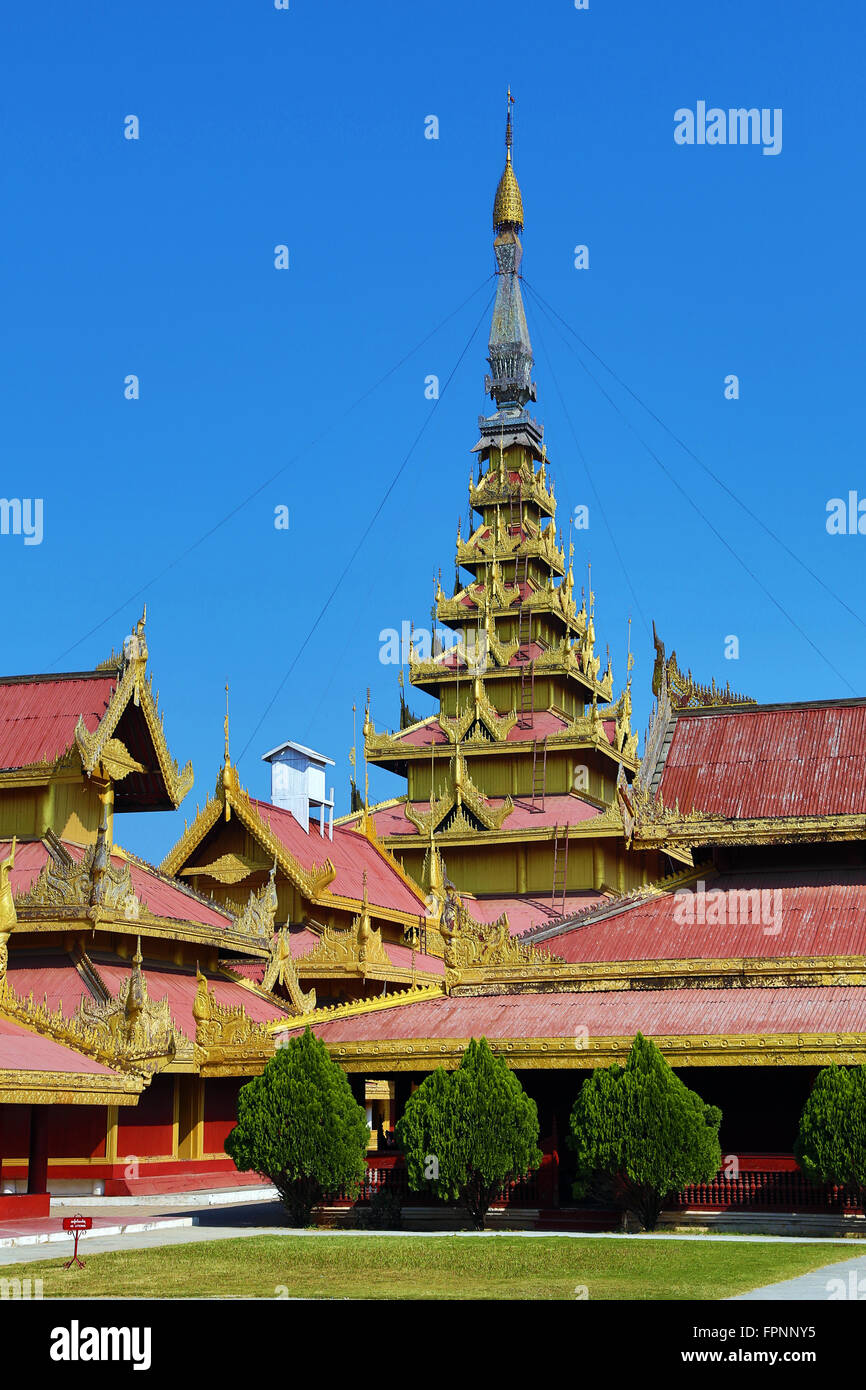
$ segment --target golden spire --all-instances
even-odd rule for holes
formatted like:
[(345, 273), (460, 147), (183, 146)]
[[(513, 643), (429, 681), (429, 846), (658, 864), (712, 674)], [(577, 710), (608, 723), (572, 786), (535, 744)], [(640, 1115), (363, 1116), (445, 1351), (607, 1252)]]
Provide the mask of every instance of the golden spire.
[(224, 791), (224, 818), (227, 823), (231, 817), (231, 806), (229, 800), (228, 793), (232, 785), (232, 772), (230, 760), (229, 737), (229, 686), (227, 681), (225, 688), (226, 698), (226, 712), (224, 722), (224, 764), (222, 774), (222, 784)]
[(506, 149), (506, 165), (498, 185), (494, 201), (493, 220), (494, 231), (499, 233), (509, 227), (519, 232), (524, 229), (522, 197), (512, 164), (512, 145), (513, 137), (511, 108), (514, 102), (509, 86), (507, 98)]

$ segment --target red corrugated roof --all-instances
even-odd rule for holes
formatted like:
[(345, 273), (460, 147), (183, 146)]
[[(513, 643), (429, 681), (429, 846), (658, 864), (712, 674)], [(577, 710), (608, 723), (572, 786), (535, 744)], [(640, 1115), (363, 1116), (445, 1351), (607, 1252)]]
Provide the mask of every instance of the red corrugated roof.
[(479, 898), (464, 897), (464, 903), (474, 920), (493, 923), (503, 912), (507, 913), (510, 933), (516, 935), (555, 919), (582, 911), (590, 907), (610, 901), (608, 895), (592, 890), (567, 894), (564, 903), (561, 894), (557, 895), (555, 903), (551, 905), (551, 895), (502, 895)]
[[(66, 1018), (76, 1011), (82, 996), (96, 997), (77, 970), (69, 956), (59, 953), (24, 953), (10, 952), (8, 976), (11, 987), (20, 998), (32, 995), (38, 1004), (45, 997), (50, 1008), (55, 1009), (62, 1005)], [(168, 997), (172, 1015), (179, 1028), (189, 1037), (194, 1037), (195, 1027), (192, 1006), (197, 986), (195, 969), (173, 968), (163, 962), (151, 962), (145, 958), (142, 968), (151, 1001), (157, 1002)], [(222, 977), (208, 976), (210, 996), (218, 1002), (229, 1006), (244, 1005), (248, 1019), (262, 1021), (281, 1016), (278, 1010), (249, 990)], [(130, 961), (96, 952), (91, 958), (100, 978), (111, 995), (116, 995), (122, 983), (128, 978), (131, 968)], [(243, 973), (242, 964), (233, 962), (231, 967)]]
[(32, 994), (35, 1002), (40, 1004), (44, 998), (52, 1012), (62, 1006), (64, 1015), (68, 1017), (76, 1011), (81, 998), (91, 993), (69, 956), (61, 952), (20, 951), (12, 950), (9, 956), (7, 977), (13, 990), (19, 997), (26, 998)]
[[(156, 915), (178, 921), (192, 921), (224, 930), (231, 928), (232, 920), (228, 913), (203, 901), (182, 884), (166, 880), (152, 867), (130, 860), (130, 873), (134, 891), (146, 907)], [(14, 895), (23, 892), (30, 887), (50, 857), (47, 847), (42, 841), (27, 841), (16, 844), (15, 865), (9, 876)], [(85, 852), (83, 846), (64, 841), (64, 847), (78, 863)], [(0, 841), (0, 858), (8, 857), (11, 846), (11, 840)], [(125, 862), (120, 855), (112, 854), (112, 862), (116, 867)]]
[[(196, 1025), (192, 1010), (197, 987), (197, 978), (194, 970), (172, 969), (164, 965), (151, 965), (145, 960), (142, 969), (147, 985), (149, 999), (156, 1002), (168, 998), (171, 1015), (179, 1028), (188, 1038), (194, 1038)], [(220, 1004), (231, 1007), (243, 1005), (247, 1017), (256, 1023), (282, 1017), (279, 1010), (244, 986), (225, 979), (207, 975), (210, 998)], [(121, 985), (129, 977), (130, 969), (129, 963), (104, 960), (97, 956), (93, 960), (101, 978), (112, 995), (116, 994)]]
[[(203, 902), (182, 886), (163, 880), (155, 870), (147, 869), (135, 863), (130, 863), (132, 884), (136, 894), (154, 915), (176, 920), (194, 921), (223, 930), (231, 929), (233, 920), (228, 913)], [(113, 863), (121, 862), (113, 856)]]
[[(738, 872), (707, 879), (701, 893), (667, 894), (609, 912), (600, 920), (566, 927), (543, 941), (553, 953), (571, 962), (794, 957), (866, 954), (866, 870), (842, 867), (812, 870)], [(710, 924), (700, 918), (715, 918)]]
[(672, 806), (678, 799), (681, 812), (694, 809), (735, 818), (866, 813), (866, 704), (829, 705), (818, 707), (736, 711), (678, 716), (659, 787), (666, 805)]
[(32, 1032), (16, 1023), (0, 1018), (0, 1070), (112, 1076), (118, 1075), (112, 1069), (47, 1037)]
[(252, 804), (264, 822), (307, 872), (330, 859), (336, 871), (336, 877), (328, 886), (330, 893), (361, 901), (363, 888), (363, 871), (367, 871), (367, 890), (369, 903), (416, 916), (426, 910), (423, 895), (414, 892), (388, 860), (366, 837), (349, 827), (334, 826), (333, 840), (320, 835), (317, 822), (311, 821), (308, 835), (290, 812), (262, 800), (252, 799)]
[(686, 989), (594, 992), (575, 994), (528, 994), (475, 997), (441, 997), (316, 1024), (313, 1030), (330, 1046), (353, 1042), (423, 1038), (460, 1039), (485, 1036), (490, 1039), (543, 1037), (572, 1039), (579, 1029), (587, 1029), (590, 1038), (633, 1037), (638, 1030), (647, 1036), (716, 1036), (728, 1034), (856, 1033), (866, 1031), (866, 988), (844, 986), (827, 988)]
[(103, 717), (116, 686), (114, 676), (98, 673), (92, 676), (79, 675), (46, 680), (23, 678), (19, 681), (0, 681), (0, 769), (10, 769), (59, 758), (72, 746), (78, 717), (82, 716), (89, 731), (94, 731)]
[[(30, 888), (49, 857), (47, 848), (41, 840), (20, 842), (16, 843), (15, 866), (10, 872), (9, 879), (14, 896), (26, 891)], [(8, 840), (0, 840), (0, 860), (9, 857), (12, 842)]]

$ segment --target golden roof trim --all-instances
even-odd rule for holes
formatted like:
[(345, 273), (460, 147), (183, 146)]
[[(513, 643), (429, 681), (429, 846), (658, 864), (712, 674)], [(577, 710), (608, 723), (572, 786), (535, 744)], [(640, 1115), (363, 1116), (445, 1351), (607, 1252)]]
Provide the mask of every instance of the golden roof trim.
[[(829, 1033), (689, 1035), (648, 1035), (672, 1066), (792, 1066), (863, 1065), (866, 1060), (866, 1033)], [(614, 1063), (624, 1064), (635, 1038), (617, 1035), (585, 1039), (580, 1035), (573, 1037), (530, 1037), (486, 1038), (492, 1051), (513, 1067), (537, 1070), (570, 1069), (589, 1070)], [(386, 1074), (458, 1067), (471, 1038), (423, 1038), (406, 1039), (379, 1039), (369, 1042), (328, 1042), (328, 1050), (346, 1071)]]
[[(152, 679), (146, 672), (148, 654), (142, 617), (134, 634), (127, 641), (122, 674), (105, 712), (96, 729), (91, 733), (79, 716), (74, 737), (85, 773), (92, 776), (100, 770), (111, 776), (110, 770), (104, 766), (105, 757), (116, 767), (123, 756), (134, 763), (120, 741), (112, 739), (117, 726), (131, 699), (142, 711), (151, 739), (166, 792), (173, 805), (177, 808), (193, 785), (193, 769), (190, 761), (181, 769), (169, 751), (163, 728), (163, 718), (158, 709), (158, 698), (153, 696)], [(114, 658), (104, 665), (110, 670)], [(123, 776), (133, 769), (129, 766)]]
[(300, 1027), (313, 1026), (340, 1018), (352, 1017), (445, 996), (444, 980), (437, 983), (412, 986), (402, 991), (370, 999), (362, 999), (318, 1008), (301, 1020), (290, 1020), (286, 1023), (269, 1025), (270, 1032), (293, 1031)]

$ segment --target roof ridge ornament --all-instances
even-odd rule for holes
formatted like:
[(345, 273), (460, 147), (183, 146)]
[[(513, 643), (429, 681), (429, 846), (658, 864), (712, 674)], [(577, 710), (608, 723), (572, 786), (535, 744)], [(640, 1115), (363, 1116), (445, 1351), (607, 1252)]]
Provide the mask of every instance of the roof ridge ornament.
[(9, 854), (5, 860), (0, 861), (0, 983), (5, 976), (8, 960), (7, 942), (17, 923), (17, 913), (8, 874), (14, 867), (17, 837), (13, 837)]
[(729, 682), (724, 687), (717, 686), (713, 678), (710, 685), (699, 683), (694, 677), (690, 669), (684, 674), (678, 666), (675, 650), (666, 658), (665, 646), (658, 634), (653, 620), (653, 639), (656, 653), (652, 679), (652, 691), (658, 700), (666, 693), (674, 709), (753, 705), (757, 703), (752, 697), (732, 691)]

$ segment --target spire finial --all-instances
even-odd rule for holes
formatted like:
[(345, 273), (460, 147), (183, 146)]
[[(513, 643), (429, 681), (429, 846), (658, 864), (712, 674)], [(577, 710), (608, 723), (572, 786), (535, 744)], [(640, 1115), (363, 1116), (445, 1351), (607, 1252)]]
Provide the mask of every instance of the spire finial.
[(521, 193), (513, 168), (512, 157), (513, 136), (512, 109), (515, 100), (509, 87), (507, 92), (506, 147), (506, 165), (500, 180), (495, 197), (493, 219), (494, 230), (498, 234), (507, 229), (519, 232), (523, 230), (523, 209)]
[(229, 737), (229, 685), (227, 681), (225, 686), (226, 704), (226, 710), (224, 724), (224, 737), (225, 741), (224, 754), (224, 764), (227, 768), (230, 764)]

